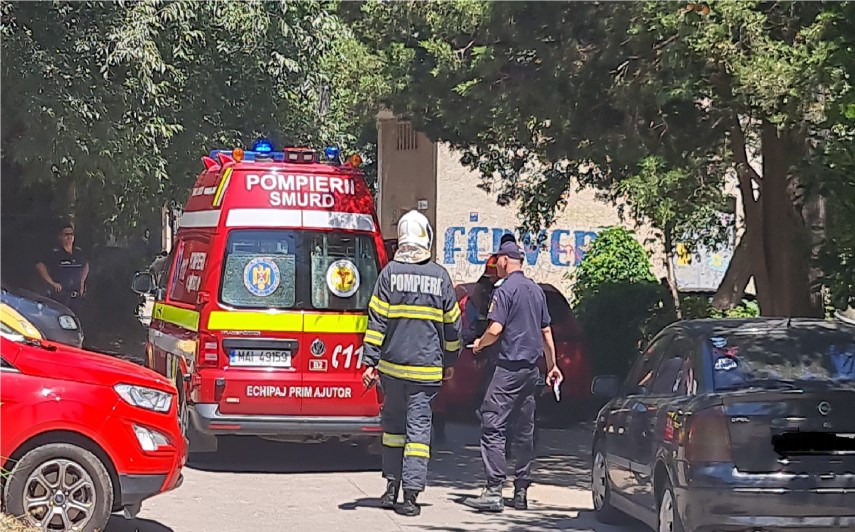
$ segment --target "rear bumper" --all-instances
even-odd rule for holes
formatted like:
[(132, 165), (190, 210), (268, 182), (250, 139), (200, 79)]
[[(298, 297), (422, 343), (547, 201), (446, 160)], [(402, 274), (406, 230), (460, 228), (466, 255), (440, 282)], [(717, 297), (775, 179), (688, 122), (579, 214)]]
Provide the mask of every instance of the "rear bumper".
[(702, 531), (757, 530), (855, 530), (855, 477), (839, 476), (823, 485), (815, 482), (805, 485), (805, 479), (770, 475), (734, 474), (724, 475), (723, 468), (714, 466), (695, 471), (690, 482), (674, 489), (680, 511), (687, 529)]
[(183, 482), (183, 475), (174, 476), (171, 485), (166, 485), (169, 475), (165, 474), (153, 474), (149, 475), (119, 475), (119, 479), (121, 494), (120, 507), (132, 506), (161, 493), (178, 488)]
[(195, 431), (209, 435), (299, 436), (314, 437), (380, 437), (382, 433), (379, 417), (348, 417), (300, 416), (238, 415), (224, 415), (219, 413), (217, 404), (197, 404), (189, 407), (189, 412)]

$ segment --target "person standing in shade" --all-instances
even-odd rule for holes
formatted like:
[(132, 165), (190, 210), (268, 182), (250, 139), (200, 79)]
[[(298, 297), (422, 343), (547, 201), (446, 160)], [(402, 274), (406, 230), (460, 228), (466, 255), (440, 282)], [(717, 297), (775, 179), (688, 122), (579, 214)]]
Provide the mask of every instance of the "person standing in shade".
[[(409, 211), (398, 222), (398, 248), (393, 259), (379, 274), (369, 306), (369, 322), (364, 338), (364, 363), (363, 382), (367, 388), (377, 379), (378, 373), (385, 398), (381, 413), (383, 455), (382, 462), (383, 475), (387, 480), (387, 487), (380, 501), (381, 507), (392, 509), (405, 516), (418, 516), (421, 510), (416, 501), (419, 494), (425, 489), (430, 451), (432, 416), (431, 404), (438, 392), (442, 381), (451, 378), (460, 351), (461, 313), (452, 282), (447, 270), (431, 260), (432, 231), (426, 217), (417, 211)], [(395, 506), (401, 486), (404, 493), (403, 505)]]
[(79, 316), (81, 309), (81, 299), (86, 291), (86, 283), (89, 273), (89, 264), (81, 249), (75, 246), (75, 232), (72, 224), (68, 223), (60, 228), (59, 237), (59, 246), (52, 249), (43, 260), (36, 263), (36, 270), (42, 280), (50, 286), (50, 297), (68, 307)]
[(498, 250), (497, 270), (504, 281), (494, 292), (488, 313), (489, 324), (486, 332), (475, 342), (473, 352), (476, 356), (489, 346), (498, 343), (494, 368), (481, 409), (481, 450), (487, 481), (480, 497), (467, 501), (468, 505), (482, 511), (502, 512), (504, 505), (502, 488), (507, 476), (505, 450), (507, 429), (510, 425), (517, 444), (513, 507), (522, 510), (527, 509), (527, 490), (531, 482), (531, 464), (534, 458), (534, 434), (536, 397), (541, 379), (538, 363), (545, 351), (547, 372), (546, 381), (549, 385), (560, 384), (564, 378), (556, 363), (555, 348), (545, 294), (539, 286), (524, 275), (521, 269), (522, 252), (518, 244), (506, 241)]

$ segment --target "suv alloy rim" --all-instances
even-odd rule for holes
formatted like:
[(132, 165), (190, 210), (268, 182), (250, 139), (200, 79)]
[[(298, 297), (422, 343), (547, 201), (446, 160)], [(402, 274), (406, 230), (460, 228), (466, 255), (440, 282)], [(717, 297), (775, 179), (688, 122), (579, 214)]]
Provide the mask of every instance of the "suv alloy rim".
[(78, 463), (65, 459), (53, 459), (41, 465), (27, 478), (23, 500), (28, 521), (33, 525), (38, 526), (47, 531), (56, 530), (82, 529), (91, 519), (96, 507), (96, 493), (94, 483), (90, 475)]

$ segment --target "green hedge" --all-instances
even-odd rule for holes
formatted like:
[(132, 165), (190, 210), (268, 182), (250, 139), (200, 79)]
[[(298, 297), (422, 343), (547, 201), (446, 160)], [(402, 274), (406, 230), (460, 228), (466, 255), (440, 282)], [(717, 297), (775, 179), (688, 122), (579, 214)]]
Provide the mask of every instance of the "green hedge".
[[(602, 231), (580, 264), (575, 276), (573, 301), (574, 311), (584, 331), (595, 374), (615, 374), (623, 377), (644, 347), (662, 328), (676, 320), (672, 300), (666, 285), (657, 281), (652, 272), (652, 265), (648, 254), (630, 231), (620, 227), (612, 227)], [(760, 314), (755, 301), (744, 301), (731, 310), (723, 311), (713, 308), (710, 296), (685, 294), (680, 296), (684, 319), (738, 317), (753, 317)]]

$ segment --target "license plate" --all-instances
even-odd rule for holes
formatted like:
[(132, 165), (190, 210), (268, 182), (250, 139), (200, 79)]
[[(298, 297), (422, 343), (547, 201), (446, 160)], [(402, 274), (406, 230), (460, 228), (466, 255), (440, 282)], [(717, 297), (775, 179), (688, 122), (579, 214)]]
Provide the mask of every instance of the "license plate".
[(277, 350), (234, 349), (229, 352), (230, 364), (232, 366), (276, 367), (287, 368), (291, 368), (291, 353), (287, 351)]

